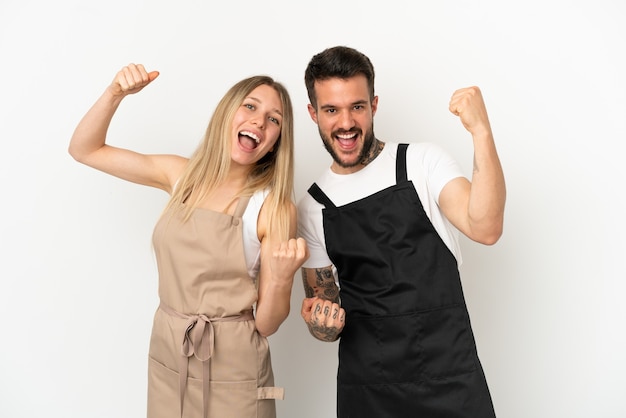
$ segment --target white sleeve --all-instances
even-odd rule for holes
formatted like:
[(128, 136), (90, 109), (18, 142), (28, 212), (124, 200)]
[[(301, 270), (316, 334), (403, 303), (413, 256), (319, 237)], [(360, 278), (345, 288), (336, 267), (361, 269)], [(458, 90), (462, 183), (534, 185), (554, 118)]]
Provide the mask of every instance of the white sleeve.
[(317, 268), (326, 267), (332, 264), (326, 250), (324, 233), (322, 212), (323, 206), (316, 201), (307, 193), (300, 201), (298, 205), (298, 235), (306, 240), (310, 255), (308, 259), (302, 266), (306, 268)]
[(434, 143), (425, 142), (413, 144), (408, 148), (408, 166), (409, 178), (414, 177), (419, 178), (419, 174), (412, 176), (411, 172), (416, 166), (410, 162), (418, 160), (418, 166), (423, 167), (427, 181), (429, 191), (437, 202), (441, 191), (449, 181), (459, 177), (465, 177), (461, 168), (457, 161), (446, 151), (441, 147)]
[(425, 211), (431, 222), (444, 242), (455, 256), (459, 267), (462, 263), (461, 249), (458, 238), (459, 232), (442, 213), (438, 204), (439, 194), (447, 183), (455, 178), (464, 177), (461, 167), (442, 147), (432, 143), (418, 143), (409, 145), (407, 157), (410, 157), (407, 169), (409, 178), (413, 181)]

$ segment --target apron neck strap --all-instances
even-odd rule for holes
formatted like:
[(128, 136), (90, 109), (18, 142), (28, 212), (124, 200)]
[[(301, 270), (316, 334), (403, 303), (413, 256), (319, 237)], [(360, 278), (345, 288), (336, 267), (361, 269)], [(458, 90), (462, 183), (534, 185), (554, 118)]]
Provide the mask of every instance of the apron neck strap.
[(233, 218), (240, 218), (242, 217), (245, 210), (250, 199), (250, 196), (241, 196), (238, 198), (238, 202), (233, 215)]
[(408, 180), (407, 173), (406, 156), (408, 144), (404, 143), (398, 145), (396, 160), (396, 184), (399, 184)]
[(314, 184), (308, 189), (308, 193), (319, 203), (323, 205), (327, 208), (334, 208), (336, 207), (332, 201), (328, 197), (319, 187), (316, 183), (312, 183)]

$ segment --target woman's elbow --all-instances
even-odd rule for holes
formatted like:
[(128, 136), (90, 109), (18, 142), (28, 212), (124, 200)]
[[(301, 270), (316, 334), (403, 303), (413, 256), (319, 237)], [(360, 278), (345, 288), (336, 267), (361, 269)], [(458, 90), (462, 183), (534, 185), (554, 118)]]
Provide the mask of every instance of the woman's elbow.
[(69, 154), (74, 160), (79, 161), (79, 155), (76, 150), (74, 146), (71, 143), (68, 147), (68, 152)]
[(289, 312), (287, 312), (279, 317), (263, 320), (264, 318), (257, 317), (255, 323), (257, 331), (260, 335), (264, 337), (268, 337), (272, 335), (277, 332), (281, 325), (286, 319)]
[(277, 331), (275, 330), (268, 332), (264, 331), (257, 328), (259, 335), (265, 338), (269, 337), (275, 333)]
[(279, 327), (279, 325), (273, 326), (259, 326), (257, 323), (257, 331), (261, 336), (266, 338), (274, 334), (278, 331)]
[(84, 152), (81, 151), (80, 147), (77, 146), (71, 143), (68, 147), (68, 152), (71, 157), (77, 162), (85, 164), (86, 158), (88, 154)]

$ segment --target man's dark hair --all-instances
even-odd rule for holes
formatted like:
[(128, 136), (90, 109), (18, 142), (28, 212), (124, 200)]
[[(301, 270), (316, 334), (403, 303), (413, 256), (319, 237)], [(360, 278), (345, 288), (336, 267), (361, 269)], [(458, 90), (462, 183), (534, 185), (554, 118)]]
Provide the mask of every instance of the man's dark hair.
[(374, 80), (375, 74), (373, 65), (367, 56), (360, 52), (352, 48), (343, 46), (335, 46), (327, 49), (313, 56), (308, 65), (305, 71), (305, 84), (310, 102), (317, 109), (317, 100), (315, 95), (314, 86), (315, 82), (332, 78), (336, 78), (347, 79), (360, 74), (366, 76), (371, 101), (374, 97)]

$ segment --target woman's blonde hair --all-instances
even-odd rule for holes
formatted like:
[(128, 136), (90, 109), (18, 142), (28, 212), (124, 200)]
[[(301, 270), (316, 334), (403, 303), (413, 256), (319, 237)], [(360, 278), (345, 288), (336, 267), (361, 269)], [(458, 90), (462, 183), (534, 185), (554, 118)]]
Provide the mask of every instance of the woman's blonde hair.
[(268, 76), (258, 75), (240, 81), (230, 88), (218, 104), (208, 126), (203, 140), (191, 157), (187, 166), (181, 176), (165, 210), (182, 210), (186, 221), (192, 212), (204, 198), (226, 179), (231, 161), (231, 143), (232, 125), (235, 114), (245, 99), (253, 90), (262, 85), (267, 85), (273, 88), (279, 95), (283, 110), (283, 114), (279, 138), (273, 148), (251, 168), (247, 183), (237, 196), (250, 196), (257, 190), (266, 189), (270, 191), (264, 203), (269, 216), (268, 234), (274, 227), (285, 240), (289, 234), (289, 208), (288, 203), (292, 201), (293, 189), (293, 155), (294, 151), (293, 116), (292, 102), (286, 88), (280, 83)]

